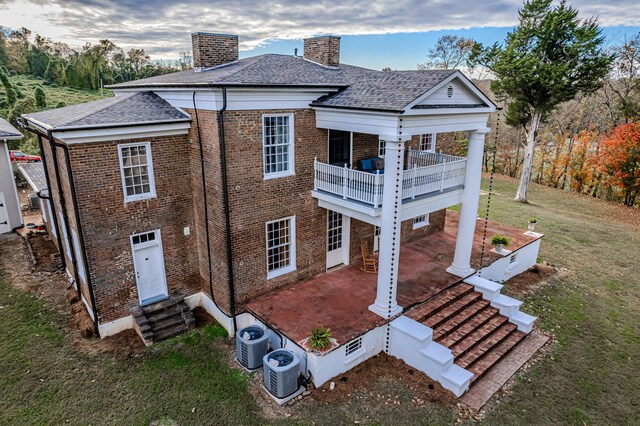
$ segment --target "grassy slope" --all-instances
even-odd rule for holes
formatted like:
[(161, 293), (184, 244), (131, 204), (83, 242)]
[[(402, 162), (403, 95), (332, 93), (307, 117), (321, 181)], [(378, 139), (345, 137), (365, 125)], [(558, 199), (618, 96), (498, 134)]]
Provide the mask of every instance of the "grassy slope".
[[(507, 178), (498, 178), (494, 187), (497, 194), (492, 200), (491, 219), (523, 228), (529, 216), (539, 217), (538, 229), (546, 234), (540, 256), (544, 260), (569, 269), (569, 273), (526, 299), (524, 310), (538, 315), (543, 328), (555, 333), (559, 339), (553, 354), (532, 367), (511, 392), (484, 420), (490, 424), (640, 424), (640, 374), (640, 313), (638, 309), (640, 278), (637, 261), (640, 245), (640, 214), (632, 211), (633, 227), (623, 214), (611, 215), (612, 209), (625, 209), (590, 198), (532, 185), (530, 206), (512, 202), (517, 182)], [(244, 379), (224, 363), (213, 337), (200, 330), (191, 335), (148, 349), (143, 356), (124, 361), (115, 360), (107, 355), (83, 355), (68, 345), (61, 326), (64, 320), (32, 297), (8, 287), (0, 280), (0, 364), (4, 370), (0, 377), (0, 423), (60, 423), (69, 418), (72, 423), (148, 424), (151, 420), (166, 416), (184, 424), (257, 422), (258, 409), (246, 391)], [(418, 409), (410, 400), (417, 395), (405, 386), (381, 379), (357, 393), (359, 397), (338, 405), (324, 405), (312, 400), (298, 406), (299, 421), (321, 424), (339, 424), (368, 419), (382, 423), (409, 424), (429, 423), (450, 424), (456, 420), (452, 409), (432, 404)], [(403, 405), (383, 405), (376, 401), (376, 394), (398, 394)]]
[[(67, 105), (71, 105), (101, 99), (100, 92), (82, 89), (77, 89), (69, 87), (45, 84), (45, 80), (24, 75), (18, 75), (9, 77), (14, 87), (14, 88), (22, 92), (24, 96), (33, 99), (35, 87), (41, 85), (46, 95), (47, 108), (54, 108), (59, 102), (63, 102)], [(3, 89), (0, 89), (0, 100), (5, 100), (5, 93)], [(103, 97), (112, 95), (109, 91), (105, 90)]]

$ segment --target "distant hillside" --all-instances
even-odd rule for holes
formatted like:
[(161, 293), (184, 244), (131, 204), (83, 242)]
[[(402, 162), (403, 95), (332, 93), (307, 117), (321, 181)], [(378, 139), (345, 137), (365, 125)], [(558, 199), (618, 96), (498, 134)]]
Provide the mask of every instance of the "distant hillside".
[[(72, 88), (64, 86), (60, 86), (55, 83), (48, 82), (41, 78), (28, 75), (14, 75), (9, 77), (17, 96), (17, 103), (21, 104), (23, 108), (23, 112), (31, 112), (54, 108), (87, 102), (113, 96), (114, 95), (109, 91), (105, 89), (102, 97), (99, 91)], [(33, 154), (38, 154), (38, 149), (37, 144), (32, 135), (25, 135), (26, 137), (22, 141), (12, 142), (12, 148), (18, 148)], [(0, 85), (0, 115), (6, 119), (9, 118), (10, 112), (7, 104), (6, 93)], [(45, 107), (38, 107), (35, 98), (35, 92), (37, 87), (41, 87), (45, 94)]]

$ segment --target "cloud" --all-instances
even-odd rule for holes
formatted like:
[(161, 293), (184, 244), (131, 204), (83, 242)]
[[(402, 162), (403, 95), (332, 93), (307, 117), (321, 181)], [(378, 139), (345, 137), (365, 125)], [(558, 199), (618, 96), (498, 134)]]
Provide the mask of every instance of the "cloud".
[[(47, 8), (47, 13), (34, 14), (30, 29), (46, 34), (46, 26), (56, 28), (55, 34), (64, 34), (64, 40), (76, 40), (76, 45), (108, 38), (124, 48), (142, 47), (155, 57), (176, 57), (180, 49), (190, 49), (190, 33), (194, 31), (207, 31), (240, 34), (241, 50), (249, 50), (275, 39), (298, 39), (314, 35), (330, 33), (344, 35), (379, 34), (465, 28), (513, 26), (517, 20), (517, 10), (521, 5), (521, 1), (505, 0), (482, 2), (475, 0), (344, 0), (339, 2), (324, 0), (305, 1), (283, 0), (278, 1), (250, 0), (223, 1), (217, 0), (188, 0), (180, 2), (172, 0), (27, 0), (37, 10)], [(602, 0), (580, 0), (572, 2), (584, 17), (598, 16), (601, 26), (640, 25), (640, 11), (635, 0), (621, 0), (612, 5)], [(0, 9), (18, 10), (26, 2), (15, 0), (0, 0)]]

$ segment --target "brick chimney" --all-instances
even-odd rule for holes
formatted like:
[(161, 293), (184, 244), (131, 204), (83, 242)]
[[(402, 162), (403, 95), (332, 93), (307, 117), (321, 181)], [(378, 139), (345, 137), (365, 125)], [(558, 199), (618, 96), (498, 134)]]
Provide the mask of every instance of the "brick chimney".
[(339, 65), (340, 59), (340, 37), (334, 36), (321, 36), (304, 39), (304, 58), (314, 62), (316, 62), (326, 66), (330, 66), (334, 67)]
[(238, 36), (234, 35), (197, 32), (192, 34), (193, 63), (196, 70), (217, 66), (236, 61), (239, 59)]

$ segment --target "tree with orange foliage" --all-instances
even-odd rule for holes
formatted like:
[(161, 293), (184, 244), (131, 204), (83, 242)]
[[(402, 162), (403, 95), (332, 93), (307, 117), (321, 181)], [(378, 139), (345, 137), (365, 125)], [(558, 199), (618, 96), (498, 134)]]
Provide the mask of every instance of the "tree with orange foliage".
[(571, 180), (570, 184), (573, 191), (580, 193), (584, 192), (586, 186), (588, 186), (594, 178), (594, 165), (593, 163), (594, 155), (597, 145), (598, 133), (592, 131), (582, 130), (575, 138), (572, 156), (569, 165), (571, 173)]
[(640, 190), (640, 123), (633, 123), (622, 124), (614, 128), (609, 135), (602, 139), (600, 143), (599, 164), (599, 169), (602, 174), (604, 182), (608, 184), (619, 188), (625, 192), (625, 205), (630, 206), (634, 206), (637, 195)]

